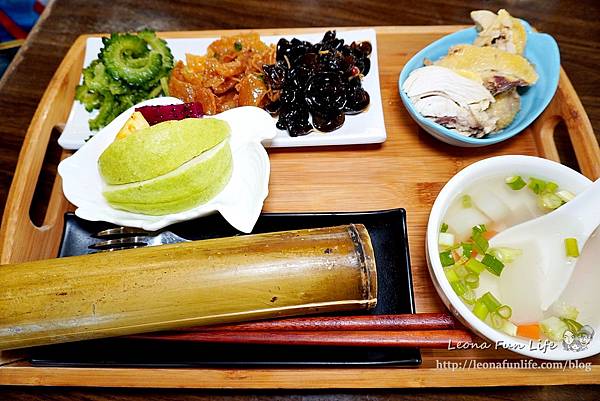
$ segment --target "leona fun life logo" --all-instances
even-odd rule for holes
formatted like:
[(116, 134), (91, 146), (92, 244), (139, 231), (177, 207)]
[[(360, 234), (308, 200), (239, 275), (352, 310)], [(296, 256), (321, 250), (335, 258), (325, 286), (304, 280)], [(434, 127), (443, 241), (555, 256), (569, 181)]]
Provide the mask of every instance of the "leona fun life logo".
[(579, 352), (587, 349), (592, 340), (594, 336), (594, 329), (587, 324), (576, 331), (572, 329), (567, 329), (563, 335), (562, 344), (565, 350)]

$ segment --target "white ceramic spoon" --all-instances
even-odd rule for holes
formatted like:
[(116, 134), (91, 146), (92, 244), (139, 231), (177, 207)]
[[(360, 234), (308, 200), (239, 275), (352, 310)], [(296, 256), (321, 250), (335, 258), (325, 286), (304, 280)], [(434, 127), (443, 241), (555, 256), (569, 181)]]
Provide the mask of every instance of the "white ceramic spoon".
[(576, 238), (580, 252), (589, 237), (600, 224), (600, 178), (572, 200), (548, 214), (509, 228), (499, 233), (490, 239), (490, 247), (507, 247), (521, 249), (524, 253), (504, 269), (500, 278), (500, 294), (502, 302), (512, 306), (514, 320), (525, 323), (539, 318), (559, 297), (565, 288), (575, 267), (577, 259), (566, 257), (565, 238)]

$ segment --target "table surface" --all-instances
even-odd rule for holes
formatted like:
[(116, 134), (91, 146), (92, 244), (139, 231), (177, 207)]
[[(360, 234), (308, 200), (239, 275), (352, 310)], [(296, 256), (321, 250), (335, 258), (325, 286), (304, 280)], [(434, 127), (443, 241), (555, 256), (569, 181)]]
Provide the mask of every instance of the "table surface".
[[(576, 1), (516, 2), (443, 0), (398, 1), (354, 0), (324, 1), (304, 0), (268, 2), (256, 0), (182, 1), (143, 1), (57, 0), (51, 3), (0, 82), (0, 187), (0, 214), (3, 209), (23, 138), (43, 92), (63, 57), (77, 36), (84, 33), (137, 30), (147, 27), (160, 31), (319, 26), (317, 27), (384, 25), (435, 25), (470, 24), (469, 11), (483, 7), (494, 10), (506, 7), (512, 14), (527, 20), (539, 30), (553, 35), (559, 43), (563, 65), (581, 99), (597, 135), (600, 131), (600, 72), (597, 68), (600, 63), (600, 3), (594, 0)], [(374, 400), (415, 399), (454, 399), (469, 400), (526, 398), (531, 400), (562, 399), (575, 392), (581, 400), (596, 400), (599, 386), (549, 386), (539, 387), (488, 389), (420, 389), (385, 391), (339, 392), (230, 392), (173, 390), (0, 388), (0, 399), (23, 400), (84, 400), (142, 400), (201, 400), (205, 399), (268, 400), (287, 397), (297, 400), (351, 400), (368, 398)]]

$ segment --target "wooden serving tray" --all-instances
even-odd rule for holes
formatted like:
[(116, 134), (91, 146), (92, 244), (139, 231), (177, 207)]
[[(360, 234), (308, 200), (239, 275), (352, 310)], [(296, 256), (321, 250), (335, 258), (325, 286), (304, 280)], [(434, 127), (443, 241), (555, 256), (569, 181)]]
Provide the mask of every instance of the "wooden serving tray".
[[(270, 193), (263, 210), (269, 212), (359, 211), (404, 207), (407, 211), (413, 277), (417, 312), (446, 311), (431, 282), (425, 260), (425, 233), (429, 211), (441, 187), (459, 170), (477, 160), (503, 154), (535, 155), (561, 161), (553, 138), (556, 125), (565, 122), (581, 172), (593, 180), (600, 176), (600, 151), (589, 120), (566, 74), (562, 70), (557, 94), (545, 112), (525, 132), (503, 143), (483, 148), (457, 148), (439, 142), (417, 127), (402, 105), (398, 92), (397, 80), (404, 63), (420, 49), (442, 36), (463, 28), (459, 26), (433, 26), (429, 27), (377, 27), (381, 89), (388, 139), (384, 144), (319, 148), (270, 149), (271, 171)], [(55, 368), (30, 366), (25, 360), (26, 351), (4, 352), (0, 369), (0, 384), (24, 385), (233, 388), (360, 388), (486, 386), (600, 383), (600, 356), (580, 362), (592, 362), (590, 371), (556, 365), (548, 369), (496, 369), (491, 371), (479, 362), (520, 361), (524, 358), (507, 350), (487, 350), (422, 350), (423, 364), (417, 368), (337, 369), (204, 369)], [(62, 195), (60, 178), (55, 180), (43, 227), (34, 226), (29, 216), (30, 206), (52, 129), (66, 121), (81, 73), (86, 37), (80, 37), (73, 45), (55, 74), (42, 99), (26, 135), (8, 199), (0, 233), (0, 264), (55, 257), (59, 246), (64, 212), (73, 208)], [(233, 31), (165, 32), (162, 37), (216, 37)], [(264, 35), (316, 32), (324, 32), (326, 28), (313, 29), (275, 29), (257, 31)], [(463, 363), (457, 370), (441, 367), (444, 362)]]

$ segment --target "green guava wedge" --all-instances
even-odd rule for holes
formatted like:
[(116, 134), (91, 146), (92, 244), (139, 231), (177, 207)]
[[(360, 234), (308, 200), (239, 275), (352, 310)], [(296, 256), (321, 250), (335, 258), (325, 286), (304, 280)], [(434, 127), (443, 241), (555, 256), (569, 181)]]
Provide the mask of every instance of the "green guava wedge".
[(115, 208), (132, 212), (150, 215), (162, 215), (180, 212), (207, 202), (218, 194), (227, 184), (231, 176), (233, 165), (231, 149), (228, 138), (211, 149), (186, 162), (174, 170), (155, 178), (138, 182), (118, 185), (107, 185), (103, 193), (108, 202)]
[(230, 128), (227, 122), (212, 118), (189, 118), (177, 121), (166, 121), (135, 132), (122, 139), (115, 140), (100, 156), (98, 162), (99, 172), (107, 184), (112, 185), (134, 183), (159, 177), (174, 170), (229, 138)]

